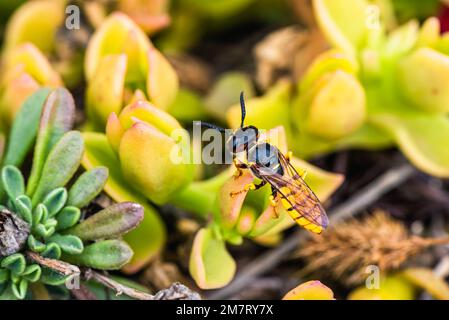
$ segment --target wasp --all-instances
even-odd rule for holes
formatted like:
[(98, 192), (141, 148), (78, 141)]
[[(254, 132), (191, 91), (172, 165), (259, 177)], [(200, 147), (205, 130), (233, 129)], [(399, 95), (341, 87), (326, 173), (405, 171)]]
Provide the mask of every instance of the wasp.
[[(317, 197), (304, 180), (305, 175), (300, 175), (290, 162), (291, 156), (291, 151), (284, 155), (279, 149), (260, 138), (259, 130), (254, 126), (245, 126), (246, 111), (243, 92), (240, 94), (241, 117), (241, 126), (231, 134), (226, 141), (226, 148), (232, 154), (233, 162), (237, 170), (236, 177), (240, 176), (243, 170), (250, 170), (253, 176), (261, 182), (257, 184), (251, 183), (246, 185), (243, 190), (231, 193), (232, 198), (238, 194), (252, 190), (256, 190), (268, 184), (271, 186), (272, 193), (270, 197), (270, 202), (277, 216), (276, 208), (279, 201), (280, 201), (290, 216), (297, 224), (314, 233), (320, 234), (328, 225), (328, 219), (325, 210)], [(202, 122), (202, 126), (218, 130), (224, 134), (225, 129), (206, 123)]]

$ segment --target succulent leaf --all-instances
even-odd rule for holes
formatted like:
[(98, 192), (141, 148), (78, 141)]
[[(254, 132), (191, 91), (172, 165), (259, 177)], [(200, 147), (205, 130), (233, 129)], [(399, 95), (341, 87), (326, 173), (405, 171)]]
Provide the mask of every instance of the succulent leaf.
[(85, 241), (102, 239), (107, 238), (115, 238), (128, 232), (136, 227), (144, 217), (144, 210), (142, 206), (131, 202), (123, 202), (108, 207), (88, 218), (69, 230), (68, 229), (67, 233), (75, 235)]
[(37, 91), (25, 100), (13, 123), (8, 140), (8, 145), (3, 162), (3, 165), (11, 165), (20, 166), (31, 148), (36, 138), (42, 110), (47, 98), (50, 93), (50, 89), (44, 88)]
[(84, 151), (84, 142), (80, 133), (76, 131), (71, 131), (66, 133), (54, 147), (48, 156), (42, 169), (42, 174), (32, 198), (32, 203), (35, 205), (43, 200), (43, 199), (48, 193), (57, 188), (63, 187), (72, 177), (78, 168)]
[[(38, 135), (35, 148), (32, 168), (27, 187), (27, 195), (33, 195), (40, 180), (41, 175), (47, 176), (42, 172), (48, 156), (50, 152), (65, 133), (73, 127), (74, 121), (75, 104), (72, 96), (68, 90), (60, 88), (51, 92), (47, 99), (43, 108)], [(51, 190), (46, 190), (45, 194), (50, 191)], [(59, 187), (63, 185), (58, 185)]]
[(56, 234), (51, 237), (47, 240), (51, 243), (52, 242), (56, 243), (60, 247), (62, 252), (70, 254), (78, 254), (82, 252), (84, 248), (83, 243), (79, 237), (72, 235), (62, 235)]
[(108, 177), (108, 169), (105, 167), (99, 167), (87, 171), (80, 176), (69, 190), (67, 203), (68, 205), (80, 208), (84, 207), (90, 203), (103, 189)]
[(57, 228), (56, 226), (57, 231), (66, 229), (71, 227), (75, 225), (79, 220), (81, 216), (81, 211), (77, 207), (71, 206), (66, 206), (57, 214), (56, 219), (58, 223), (57, 224)]
[(104, 240), (86, 246), (81, 254), (75, 255), (64, 255), (64, 258), (68, 261), (76, 264), (103, 270), (112, 270), (119, 269), (129, 262), (133, 254), (131, 248), (124, 242), (120, 240)]
[(67, 192), (65, 188), (57, 188), (52, 191), (46, 196), (42, 202), (43, 206), (44, 204), (48, 211), (48, 217), (52, 217), (56, 215), (64, 206), (66, 202), (68, 197)]

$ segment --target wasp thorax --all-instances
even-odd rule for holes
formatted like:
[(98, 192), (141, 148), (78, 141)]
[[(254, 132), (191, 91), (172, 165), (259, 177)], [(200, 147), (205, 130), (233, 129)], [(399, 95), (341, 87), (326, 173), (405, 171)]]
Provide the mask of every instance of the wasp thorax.
[(256, 127), (250, 126), (249, 127), (239, 128), (231, 135), (227, 141), (226, 145), (228, 150), (233, 154), (237, 154), (249, 149), (249, 148), (257, 143), (258, 135), (258, 130)]
[(0, 212), (0, 258), (8, 256), (13, 254), (21, 250), (27, 240), (30, 230), (29, 225), (15, 214), (7, 209), (2, 209)]

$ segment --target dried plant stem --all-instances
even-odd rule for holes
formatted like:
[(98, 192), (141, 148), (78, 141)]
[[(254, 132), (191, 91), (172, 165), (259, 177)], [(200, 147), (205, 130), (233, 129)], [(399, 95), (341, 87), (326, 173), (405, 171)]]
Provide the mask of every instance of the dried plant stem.
[(140, 300), (155, 300), (155, 296), (123, 285), (111, 279), (106, 276), (94, 271), (91, 269), (87, 269), (83, 271), (83, 277), (87, 280), (92, 280), (97, 282), (115, 291), (119, 295), (124, 294), (130, 297)]
[[(347, 201), (336, 207), (329, 212), (330, 219), (330, 223), (334, 224), (352, 216), (361, 211), (371, 204), (378, 200), (382, 196), (395, 188), (411, 177), (415, 170), (410, 164), (405, 164), (391, 169), (357, 193)], [(279, 246), (266, 252), (244, 267), (231, 284), (224, 288), (211, 294), (208, 299), (224, 299), (229, 297), (243, 289), (258, 276), (266, 272), (279, 264), (283, 257), (298, 247), (298, 242), (305, 239), (307, 234), (300, 229), (288, 238)]]
[(27, 253), (26, 251), (26, 256), (31, 260), (37, 263), (42, 266), (49, 268), (63, 275), (67, 276), (76, 274), (80, 274), (80, 270), (77, 266), (58, 260), (43, 257), (40, 255), (34, 252), (28, 251)]

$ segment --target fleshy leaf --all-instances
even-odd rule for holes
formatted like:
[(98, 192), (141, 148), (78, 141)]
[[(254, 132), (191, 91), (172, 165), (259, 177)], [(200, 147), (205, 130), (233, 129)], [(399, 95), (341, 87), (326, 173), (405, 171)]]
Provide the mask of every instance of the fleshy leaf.
[[(25, 42), (30, 42), (35, 44), (42, 50), (47, 53), (50, 53), (54, 46), (54, 39), (57, 29), (64, 19), (64, 1), (55, 1), (43, 0), (45, 1), (33, 2), (28, 2), (21, 6), (12, 16), (5, 34), (6, 34), (5, 44), (7, 48), (11, 48)], [(51, 19), (46, 19), (42, 17), (51, 17)]]
[[(34, 152), (33, 164), (27, 187), (27, 194), (32, 195), (35, 191), (39, 182), (48, 155), (55, 145), (67, 131), (71, 129), (74, 123), (75, 104), (73, 98), (68, 90), (60, 88), (51, 92), (47, 99), (43, 108), (38, 135)], [(49, 192), (51, 190), (46, 190), (45, 193)]]
[(76, 207), (72, 206), (66, 206), (57, 214), (56, 218), (58, 223), (56, 229), (59, 230), (63, 230), (69, 228), (73, 226), (79, 221), (81, 214), (80, 209)]
[(25, 190), (24, 179), (19, 169), (14, 166), (8, 165), (3, 168), (1, 172), (1, 177), (2, 185), (4, 189), (8, 195), (10, 199), (15, 199), (19, 196), (24, 194)]
[(40, 266), (36, 264), (31, 264), (33, 265), (28, 265), (25, 270), (20, 276), (31, 282), (35, 282), (38, 281), (41, 275), (41, 268)]
[(86, 146), (86, 151), (83, 158), (82, 163), (87, 170), (99, 166), (106, 166), (109, 170), (109, 177), (104, 189), (106, 193), (118, 202), (124, 202), (129, 201), (141, 204), (144, 208), (144, 218), (137, 228), (124, 236), (125, 241), (129, 244), (134, 252), (133, 260), (125, 267), (124, 271), (130, 273), (134, 273), (143, 267), (152, 257), (159, 252), (165, 242), (166, 234), (165, 228), (155, 209), (148, 205), (146, 199), (131, 191), (132, 189), (123, 177), (120, 168), (120, 164), (114, 152), (109, 145), (105, 135), (96, 133), (84, 133), (84, 137)]
[(42, 283), (54, 286), (58, 286), (64, 284), (66, 281), (70, 276), (66, 276), (58, 273), (57, 272), (45, 267), (42, 267), (42, 271), (40, 281)]
[(82, 242), (81, 239), (73, 235), (63, 235), (55, 234), (55, 235), (49, 238), (48, 241), (51, 242), (58, 244), (62, 251), (63, 252), (69, 254), (78, 254), (82, 252), (84, 247)]
[(398, 275), (392, 275), (382, 279), (379, 284), (379, 289), (371, 288), (367, 288), (366, 286), (362, 286), (356, 289), (349, 294), (348, 299), (351, 300), (412, 300), (415, 295), (415, 290), (412, 284), (407, 280), (403, 277)]
[(236, 72), (230, 72), (222, 75), (214, 84), (204, 101), (205, 106), (210, 115), (220, 120), (226, 120), (226, 114), (229, 108), (239, 103), (239, 98), (240, 92), (244, 92), (246, 100), (254, 96), (254, 89), (250, 77), (244, 73)]
[(449, 177), (449, 149), (442, 147), (443, 146), (449, 144), (449, 141), (445, 141), (449, 136), (449, 120), (446, 116), (432, 115), (423, 113), (414, 115), (414, 114), (409, 115), (405, 114), (399, 115), (385, 113), (377, 115), (371, 117), (370, 121), (390, 133), (395, 140), (401, 150), (414, 165), (423, 171), (438, 177)]
[(32, 251), (40, 253), (44, 251), (46, 249), (46, 245), (43, 243), (35, 239), (36, 238), (32, 235), (31, 234), (28, 238), (27, 243), (29, 247)]
[(123, 54), (119, 55), (111, 55), (103, 58), (100, 63), (96, 71), (94, 76), (88, 85), (86, 102), (87, 106), (87, 112), (90, 118), (98, 128), (103, 128), (110, 113), (114, 112), (118, 113), (121, 109), (123, 104), (123, 95), (127, 63), (127, 59), (126, 55)]
[(160, 108), (166, 110), (175, 99), (179, 88), (179, 84), (178, 75), (165, 57), (157, 49), (153, 48), (149, 51), (148, 56), (149, 66), (147, 82), (147, 91), (150, 101)]
[(41, 204), (38, 204), (34, 210), (33, 215), (33, 225), (36, 225), (46, 220), (48, 216), (48, 211), (45, 205)]
[(20, 274), (25, 271), (26, 266), (26, 262), (25, 258), (22, 254), (18, 253), (11, 255), (4, 258), (0, 263), (1, 267), (6, 268), (10, 270), (16, 274)]
[(59, 259), (61, 255), (61, 249), (58, 244), (53, 242), (46, 245), (46, 249), (43, 251), (41, 255), (44, 257), (52, 259)]
[(310, 281), (305, 283), (304, 283), (293, 289), (286, 294), (283, 298), (283, 300), (334, 300), (334, 295), (331, 289), (324, 285), (319, 281)]
[(74, 206), (80, 208), (87, 206), (103, 189), (108, 177), (108, 169), (105, 167), (99, 167), (87, 171), (80, 176), (69, 190), (67, 205)]
[(195, 237), (190, 257), (189, 268), (190, 273), (198, 286), (203, 289), (211, 289), (223, 287), (231, 281), (236, 271), (236, 264), (234, 260), (227, 250), (224, 241), (218, 238), (211, 228), (201, 229)]
[(443, 278), (437, 276), (431, 269), (421, 268), (409, 268), (400, 273), (403, 276), (413, 284), (419, 287), (425, 289), (429, 293), (435, 298), (441, 300), (449, 300), (449, 287)]
[(48, 217), (52, 217), (56, 215), (64, 206), (67, 200), (67, 192), (65, 188), (57, 188), (52, 191), (46, 196), (42, 202), (44, 204), (48, 211)]
[(124, 241), (118, 240), (104, 240), (92, 244), (85, 247), (82, 253), (77, 255), (64, 255), (64, 258), (75, 264), (102, 270), (114, 270), (122, 268), (127, 263), (131, 260), (133, 253), (131, 249)]
[(355, 55), (356, 49), (363, 45), (367, 35), (367, 13), (366, 9), (368, 4), (366, 0), (313, 0), (314, 13), (318, 23), (322, 31), (330, 42), (338, 48), (350, 54)]
[(20, 215), (28, 224), (32, 225), (32, 209), (31, 200), (28, 196), (24, 195), (21, 195), (15, 199), (15, 205), (17, 210)]
[(108, 207), (93, 215), (66, 232), (75, 235), (85, 241), (119, 237), (133, 229), (138, 225), (143, 218), (144, 214), (144, 210), (142, 206), (138, 204), (130, 202), (125, 202), (123, 203), (115, 204)]
[(10, 165), (21, 166), (26, 156), (30, 150), (35, 140), (43, 107), (47, 98), (50, 93), (50, 89), (44, 88), (37, 91), (25, 100), (12, 125), (8, 140), (8, 144), (3, 163), (3, 165)]
[(54, 147), (48, 156), (42, 169), (42, 178), (40, 179), (32, 198), (32, 202), (34, 205), (38, 203), (51, 191), (56, 188), (63, 187), (72, 177), (78, 168), (84, 151), (84, 142), (80, 133), (76, 131), (71, 131), (66, 133)]
[(13, 283), (11, 286), (13, 294), (19, 299), (24, 299), (26, 295), (28, 287), (28, 282), (26, 279), (22, 279), (17, 283)]

